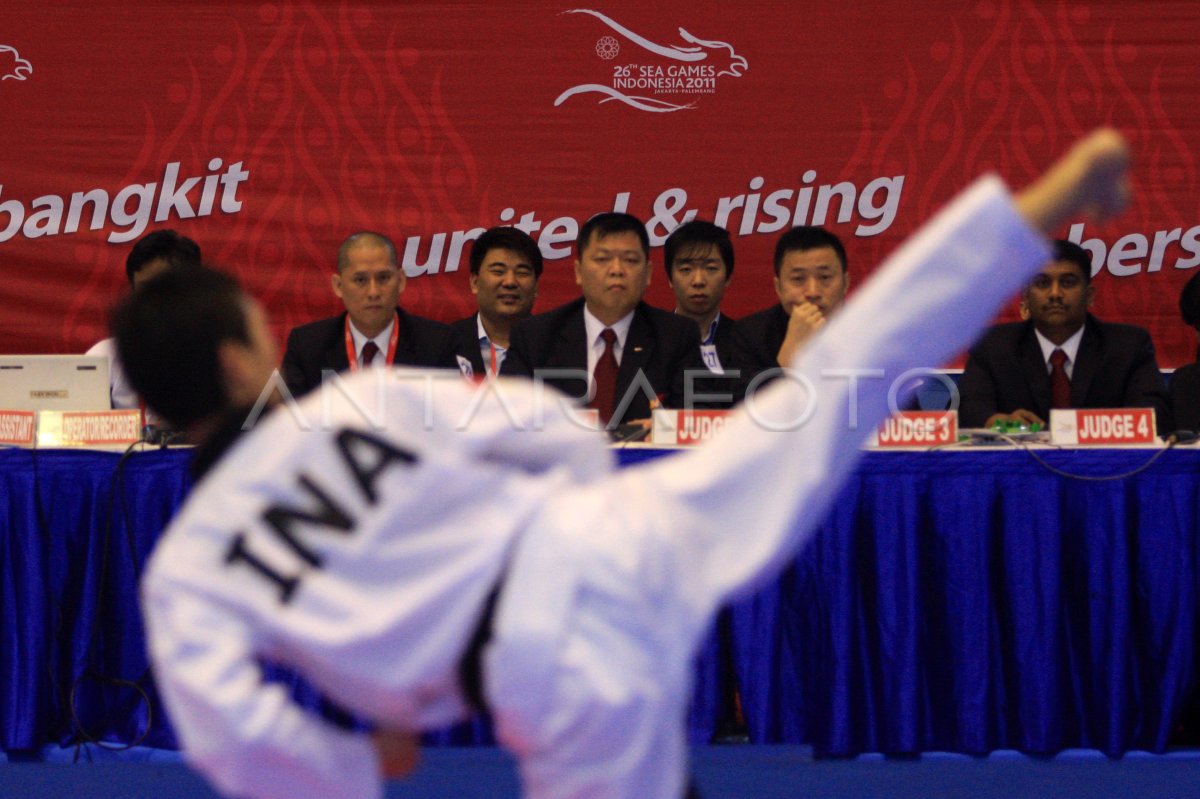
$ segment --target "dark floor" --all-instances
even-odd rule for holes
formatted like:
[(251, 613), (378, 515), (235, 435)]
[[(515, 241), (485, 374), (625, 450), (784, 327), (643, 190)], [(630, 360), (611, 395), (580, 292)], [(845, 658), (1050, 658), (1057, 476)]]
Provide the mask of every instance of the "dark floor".
[[(1068, 752), (1050, 760), (1033, 760), (1015, 753), (998, 752), (985, 759), (937, 753), (906, 761), (869, 756), (850, 761), (814, 761), (808, 748), (787, 746), (731, 746), (694, 749), (694, 774), (703, 799), (1016, 799), (1027, 797), (1108, 799), (1200, 796), (1200, 750), (1189, 749), (1158, 756), (1134, 753), (1115, 761), (1089, 751)], [(89, 762), (70, 765), (74, 752), (48, 752), (37, 763), (0, 763), (0, 796), (27, 799), (206, 799), (216, 796), (171, 753), (135, 753), (140, 762), (118, 761), (94, 751)], [(412, 779), (389, 786), (388, 799), (508, 799), (517, 797), (517, 782), (511, 759), (501, 751), (488, 748), (439, 748), (426, 751), (421, 769)]]

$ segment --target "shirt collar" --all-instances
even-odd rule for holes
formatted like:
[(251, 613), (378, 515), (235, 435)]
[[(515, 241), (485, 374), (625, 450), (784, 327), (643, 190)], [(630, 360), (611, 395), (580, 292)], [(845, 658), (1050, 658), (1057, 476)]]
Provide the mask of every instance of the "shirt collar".
[(708, 327), (705, 337), (701, 343), (706, 345), (714, 343), (715, 335), (718, 325), (721, 319), (721, 314), (719, 309)]
[(623, 350), (632, 321), (636, 309), (612, 325), (605, 325), (590, 312), (585, 302), (583, 310), (588, 347), (595, 346), (600, 337), (601, 332), (607, 327), (611, 328), (617, 336), (616, 346)]
[(1034, 331), (1043, 355), (1043, 360), (1048, 364), (1052, 353), (1056, 349), (1062, 349), (1066, 355), (1069, 364), (1074, 365), (1086, 323), (1061, 345), (1056, 345), (1035, 328)]
[[(715, 334), (721, 318), (721, 314), (719, 309), (708, 327), (705, 336), (701, 342), (702, 345), (714, 344)], [(681, 316), (678, 306), (674, 313)]]
[(392, 330), (396, 322), (396, 313), (391, 320), (377, 336), (370, 338), (357, 329), (352, 320), (349, 321), (349, 327), (353, 339), (355, 352), (360, 358), (363, 347), (367, 341), (374, 341), (381, 352), (386, 355), (388, 352)]

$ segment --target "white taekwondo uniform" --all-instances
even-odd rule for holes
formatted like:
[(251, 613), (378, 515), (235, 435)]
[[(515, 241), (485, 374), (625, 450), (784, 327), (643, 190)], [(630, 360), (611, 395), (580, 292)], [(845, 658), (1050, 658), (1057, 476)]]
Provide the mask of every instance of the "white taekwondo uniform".
[[(143, 586), (148, 635), (158, 683), (188, 759), (231, 796), (319, 799), (381, 796), (376, 762), (367, 737), (336, 729), (291, 702), (284, 688), (260, 682), (260, 655), (290, 665), (342, 706), (386, 726), (416, 730), (441, 726), (469, 713), (455, 672), (492, 587), (502, 581), (483, 664), (484, 688), (500, 740), (518, 759), (524, 794), (535, 799), (679, 799), (686, 783), (685, 715), (693, 650), (721, 603), (756, 586), (791, 559), (826, 513), (859, 456), (859, 444), (888, 415), (887, 388), (906, 369), (939, 365), (969, 344), (1000, 307), (1049, 257), (1049, 245), (1023, 222), (998, 178), (981, 179), (904, 245), (801, 353), (795, 366), (802, 379), (780, 379), (736, 413), (720, 437), (685, 454), (618, 471), (600, 436), (574, 425), (548, 390), (541, 408), (534, 383), (505, 380), (484, 388), (419, 373), (364, 372), (301, 402), (299, 415), (281, 407), (238, 441), (196, 489), (154, 552)], [(862, 375), (855, 390), (846, 370), (882, 369), (883, 380)], [(807, 417), (787, 433), (767, 430)]]

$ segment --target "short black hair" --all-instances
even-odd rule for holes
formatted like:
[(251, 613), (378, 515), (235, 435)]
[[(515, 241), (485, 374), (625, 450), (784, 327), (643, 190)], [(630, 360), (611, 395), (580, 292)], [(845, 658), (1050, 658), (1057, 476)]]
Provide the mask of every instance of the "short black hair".
[(201, 265), (193, 269), (170, 270), (137, 288), (113, 310), (110, 327), (117, 344), (118, 356), (132, 385), (153, 410), (175, 426), (183, 427), (213, 414), (229, 410), (229, 401), (219, 366), (219, 345), (228, 340), (250, 343), (246, 315), (247, 297), (233, 277)]
[(1200, 272), (1196, 272), (1187, 282), (1181, 292), (1179, 300), (1179, 306), (1183, 321), (1188, 325), (1200, 330)]
[(848, 263), (844, 246), (838, 237), (821, 226), (802, 225), (791, 228), (778, 239), (774, 254), (774, 274), (779, 277), (783, 260), (790, 251), (804, 251), (828, 247), (833, 249), (839, 260), (844, 274), (848, 271)]
[(484, 259), (491, 249), (503, 249), (519, 253), (527, 259), (533, 269), (536, 280), (541, 277), (544, 267), (542, 254), (536, 242), (526, 232), (510, 226), (499, 226), (488, 229), (473, 242), (469, 260), (470, 275), (478, 275)]
[(198, 245), (192, 240), (171, 229), (164, 229), (147, 234), (137, 241), (127, 256), (125, 266), (128, 282), (133, 285), (135, 275), (148, 263), (157, 259), (164, 259), (172, 269), (183, 267), (192, 268), (200, 266), (202, 261), (201, 251)]
[(727, 278), (731, 276), (734, 270), (734, 252), (729, 231), (709, 221), (701, 220), (692, 220), (677, 227), (664, 242), (664, 266), (668, 280), (672, 278), (674, 262), (677, 256), (687, 257), (700, 249), (716, 248), (725, 264)]
[(636, 217), (630, 214), (621, 212), (606, 212), (592, 216), (580, 229), (576, 242), (577, 252), (577, 257), (581, 259), (585, 248), (593, 238), (602, 238), (615, 234), (629, 232), (636, 233), (641, 243), (644, 255), (649, 258), (650, 245), (648, 235), (644, 224)]
[(1079, 268), (1085, 286), (1090, 284), (1092, 265), (1090, 256), (1086, 250), (1078, 244), (1065, 239), (1056, 239), (1054, 243), (1054, 252), (1052, 258), (1054, 262), (1062, 261), (1074, 264)]

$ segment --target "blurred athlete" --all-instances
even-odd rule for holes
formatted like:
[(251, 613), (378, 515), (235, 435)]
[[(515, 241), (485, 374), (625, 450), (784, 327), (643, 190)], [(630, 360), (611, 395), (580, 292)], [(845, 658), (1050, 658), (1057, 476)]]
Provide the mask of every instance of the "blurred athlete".
[[(686, 772), (685, 715), (693, 650), (719, 605), (775, 574), (809, 538), (859, 457), (859, 444), (888, 415), (887, 391), (869, 381), (857, 391), (845, 370), (871, 368), (897, 375), (914, 366), (940, 363), (962, 349), (1049, 256), (1046, 232), (1091, 206), (1105, 217), (1123, 204), (1127, 151), (1119, 135), (1103, 130), (1081, 141), (1037, 183), (1013, 199), (996, 177), (978, 181), (900, 249), (793, 361), (794, 373), (748, 399), (720, 436), (689, 453), (618, 471), (602, 437), (575, 424), (557, 394), (542, 396), (540, 383), (501, 379), (476, 386), (435, 372), (367, 370), (289, 407), (275, 409), (243, 435), (270, 392), (275, 352), (262, 310), (231, 279), (210, 271), (168, 273), (139, 291), (114, 315), (114, 329), (129, 376), (151, 406), (204, 442), (196, 464), (206, 472), (153, 554), (142, 586), (150, 649), (159, 685), (188, 759), (228, 795), (243, 797), (380, 797), (381, 779), (413, 767), (415, 733), (465, 717), (474, 706), (492, 712), (499, 740), (517, 756), (524, 794), (535, 799), (679, 799)], [(284, 687), (262, 682), (260, 657), (285, 663), (346, 708), (380, 725), (370, 736), (336, 729), (293, 703)]]

